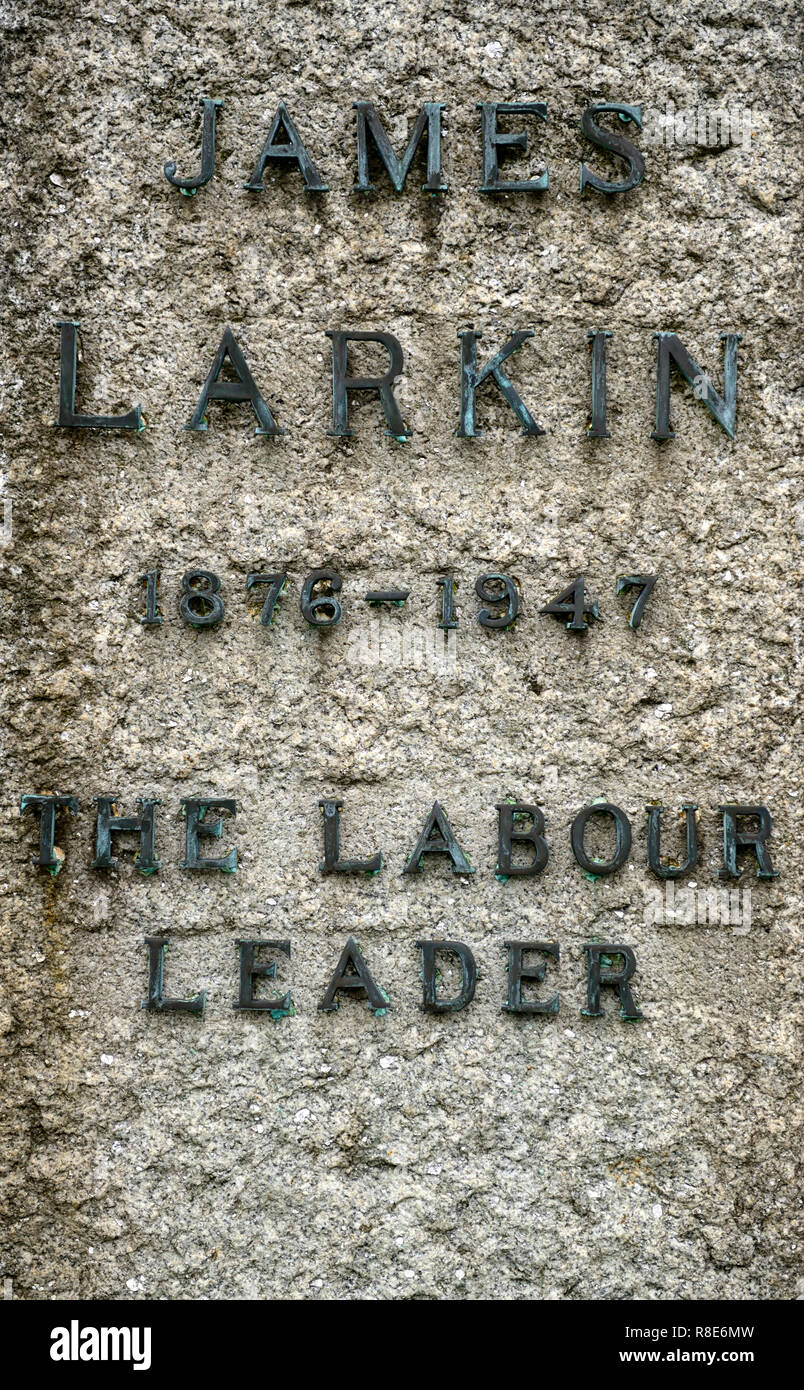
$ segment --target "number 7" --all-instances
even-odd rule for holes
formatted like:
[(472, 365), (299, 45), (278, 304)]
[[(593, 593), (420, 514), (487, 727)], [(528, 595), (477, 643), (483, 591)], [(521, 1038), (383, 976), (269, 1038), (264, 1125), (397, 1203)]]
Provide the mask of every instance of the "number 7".
[(637, 629), (640, 625), (649, 596), (657, 581), (658, 575), (640, 575), (618, 576), (616, 582), (616, 591), (618, 595), (637, 587), (640, 591), (628, 617), (628, 622), (632, 629)]
[(277, 602), (284, 592), (287, 585), (287, 572), (271, 574), (252, 573), (247, 576), (246, 587), (249, 592), (258, 585), (268, 584), (270, 587), (262, 607), (260, 621), (263, 626), (272, 626), (274, 610)]

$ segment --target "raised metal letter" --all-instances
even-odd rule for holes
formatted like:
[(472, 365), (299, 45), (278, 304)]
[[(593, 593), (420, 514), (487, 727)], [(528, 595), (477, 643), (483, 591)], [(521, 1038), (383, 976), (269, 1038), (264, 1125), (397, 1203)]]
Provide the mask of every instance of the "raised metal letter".
[[(631, 827), (628, 818), (621, 808), (609, 803), (597, 802), (587, 807), (576, 816), (571, 827), (571, 846), (577, 862), (586, 873), (595, 878), (615, 872), (626, 862), (630, 852), (632, 840)], [(588, 821), (596, 815), (609, 815), (615, 822), (615, 852), (611, 859), (605, 861), (588, 857), (584, 844), (585, 832)]]
[(508, 999), (501, 1007), (502, 1011), (518, 1014), (540, 1014), (555, 1015), (559, 1012), (560, 992), (556, 992), (549, 1000), (524, 1002), (522, 996), (522, 979), (531, 980), (541, 983), (545, 978), (547, 965), (543, 962), (534, 965), (524, 965), (523, 960), (524, 951), (538, 951), (554, 957), (557, 962), (560, 958), (560, 950), (558, 941), (550, 942), (506, 941), (504, 944), (509, 953), (507, 966), (508, 976)]
[(506, 374), (502, 371), (502, 363), (520, 347), (524, 341), (534, 335), (533, 330), (518, 330), (512, 334), (502, 348), (482, 369), (478, 369), (476, 345), (483, 333), (472, 329), (459, 331), (457, 336), (461, 339), (461, 387), (459, 437), (473, 438), (480, 437), (482, 432), (475, 429), (475, 390), (491, 375), (504, 398), (512, 408), (523, 427), (522, 434), (538, 436), (546, 432), (537, 424)]
[[(472, 952), (464, 943), (444, 940), (424, 940), (415, 942), (422, 952), (423, 1008), (426, 1012), (437, 1013), (458, 1012), (470, 1004), (474, 996), (477, 978), (477, 968)], [(437, 986), (435, 975), (435, 952), (445, 952), (455, 954), (460, 959), (462, 983), (459, 994), (448, 1000), (438, 1000), (436, 992)]]
[(664, 864), (661, 859), (660, 838), (661, 834), (660, 821), (663, 807), (655, 804), (646, 806), (648, 817), (647, 844), (647, 861), (649, 869), (660, 879), (680, 879), (696, 867), (698, 855), (696, 812), (698, 808), (696, 803), (683, 803), (681, 808), (685, 813), (686, 858), (680, 865), (673, 861)]
[(416, 150), (426, 129), (427, 135), (427, 180), (422, 186), (423, 191), (434, 193), (446, 191), (448, 185), (441, 179), (441, 113), (445, 103), (426, 102), (420, 113), (404, 154), (400, 161), (396, 155), (372, 102), (353, 102), (356, 113), (358, 179), (354, 191), (371, 191), (374, 187), (370, 180), (367, 133), (370, 132), (379, 155), (396, 192), (402, 191)]
[(290, 941), (281, 941), (238, 939), (234, 942), (240, 952), (240, 978), (238, 998), (232, 1006), (237, 1010), (269, 1012), (273, 1018), (279, 1019), (295, 1013), (291, 992), (287, 991), (283, 996), (271, 999), (259, 998), (255, 992), (255, 981), (260, 978), (274, 979), (276, 975), (277, 961), (256, 962), (255, 955), (258, 948), (270, 948), (285, 954), (289, 959), (291, 954)]
[(483, 182), (478, 191), (486, 193), (527, 191), (534, 192), (543, 192), (550, 186), (548, 169), (536, 179), (524, 182), (500, 180), (498, 148), (508, 149), (515, 147), (527, 151), (528, 140), (526, 132), (512, 133), (500, 133), (497, 128), (497, 114), (531, 114), (547, 122), (547, 105), (541, 102), (527, 103), (491, 103), (478, 103), (482, 113), (483, 166)]
[[(251, 191), (262, 191), (264, 170), (268, 160), (295, 160), (303, 176), (305, 191), (315, 193), (327, 191), (328, 187), (322, 180), (319, 171), (307, 152), (284, 102), (280, 102), (273, 120), (268, 136), (251, 177), (244, 187)], [(285, 137), (285, 143), (274, 143), (280, 133)]]
[(77, 813), (79, 805), (78, 799), (74, 796), (24, 794), (21, 798), (20, 813), (31, 812), (40, 816), (40, 846), (38, 858), (33, 861), (40, 867), (48, 869), (54, 878), (59, 872), (65, 857), (64, 851), (55, 849), (55, 826), (57, 812), (65, 809), (72, 813)]
[(364, 989), (369, 1007), (378, 1016), (383, 1016), (391, 1009), (387, 994), (376, 984), (353, 937), (349, 937), (323, 998), (317, 1007), (323, 1011), (336, 1011), (339, 1006), (335, 996), (341, 989), (352, 990)]
[[(349, 428), (348, 409), (348, 394), (349, 390), (372, 391), (379, 395), (388, 427), (387, 432), (399, 442), (405, 442), (412, 434), (403, 421), (394, 395), (393, 384), (402, 374), (404, 361), (401, 345), (392, 334), (385, 332), (360, 332), (326, 331), (326, 335), (332, 339), (332, 429), (326, 433), (339, 437), (352, 437), (353, 431)], [(381, 343), (386, 349), (390, 358), (389, 370), (381, 377), (348, 377), (348, 345), (349, 341), (371, 341)]]
[[(758, 864), (757, 877), (761, 879), (770, 879), (780, 876), (773, 868), (766, 841), (772, 835), (772, 821), (768, 808), (761, 806), (728, 804), (717, 807), (723, 817), (723, 846), (724, 868), (719, 871), (720, 879), (739, 877), (741, 872), (737, 860), (738, 849), (748, 848), (754, 850)], [(756, 817), (759, 822), (758, 829), (751, 831), (738, 831), (737, 820), (744, 817)]]
[[(498, 817), (498, 860), (496, 874), (498, 878), (535, 876), (541, 873), (547, 865), (549, 857), (549, 848), (543, 836), (544, 828), (544, 816), (538, 807), (522, 803), (497, 803)], [(529, 863), (516, 865), (512, 861), (514, 843), (533, 846), (533, 857)], [(515, 829), (516, 818), (530, 820), (530, 825), (525, 829)]]
[[(594, 942), (584, 946), (588, 959), (587, 985), (588, 1003), (580, 1012), (586, 1017), (602, 1017), (605, 1012), (600, 1005), (600, 985), (612, 985), (617, 988), (620, 1000), (620, 1017), (625, 1020), (634, 1020), (644, 1017), (635, 1004), (627, 982), (636, 971), (636, 959), (631, 947), (623, 945), (612, 945)], [(613, 969), (612, 957), (621, 956), (623, 964), (620, 970)]]
[(591, 422), (587, 430), (587, 438), (609, 438), (611, 433), (606, 429), (607, 420), (606, 358), (607, 340), (614, 335), (608, 331), (588, 331), (587, 335), (592, 351)]
[(324, 861), (319, 864), (320, 871), (327, 873), (337, 872), (342, 873), (361, 873), (377, 874), (383, 866), (382, 853), (378, 852), (367, 860), (349, 859), (340, 860), (339, 831), (340, 810), (343, 806), (343, 800), (322, 800), (318, 803), (324, 814)]
[[(270, 410), (258, 389), (231, 328), (227, 325), (223, 335), (194, 412), (185, 429), (203, 433), (208, 427), (205, 411), (210, 400), (219, 400), (237, 403), (250, 402), (259, 423), (254, 434), (271, 437), (282, 435), (286, 432), (277, 426)], [(227, 357), (237, 377), (237, 381), (218, 380)]]
[(594, 117), (604, 112), (614, 112), (624, 124), (632, 123), (642, 130), (641, 107), (615, 103), (601, 103), (588, 108), (583, 114), (581, 120), (581, 130), (594, 145), (626, 160), (629, 166), (628, 178), (620, 182), (613, 182), (602, 179), (582, 163), (580, 174), (580, 193), (588, 186), (609, 195), (623, 193), (638, 186), (643, 179), (646, 167), (644, 158), (635, 145), (618, 134), (601, 127), (595, 123)]
[(206, 991), (202, 990), (190, 998), (182, 999), (165, 997), (163, 993), (164, 983), (164, 956), (169, 943), (169, 938), (148, 936), (143, 938), (149, 949), (149, 968), (148, 995), (141, 1005), (144, 1010), (159, 1012), (184, 1012), (203, 1016), (206, 999)]
[(474, 870), (457, 841), (448, 820), (437, 800), (426, 821), (418, 841), (405, 867), (402, 872), (406, 874), (415, 872), (420, 868), (422, 856), (426, 854), (446, 854), (452, 859), (452, 872), (459, 874), (473, 874)]
[(686, 381), (693, 385), (696, 398), (701, 399), (730, 438), (734, 438), (736, 422), (737, 380), (737, 353), (741, 335), (734, 333), (723, 333), (719, 336), (724, 343), (724, 398), (720, 397), (707, 376), (688, 352), (674, 332), (659, 332), (653, 335), (658, 342), (656, 401), (656, 426), (650, 437), (660, 441), (676, 437), (670, 426), (670, 368), (672, 360)]
[(146, 876), (158, 871), (162, 865), (155, 857), (154, 843), (155, 831), (156, 807), (161, 804), (160, 800), (137, 798), (137, 804), (140, 813), (138, 817), (120, 817), (116, 815), (115, 797), (111, 796), (98, 796), (94, 800), (97, 807), (96, 856), (92, 862), (92, 868), (117, 868), (118, 861), (111, 853), (111, 834), (130, 833), (139, 833), (140, 845), (135, 857), (135, 867)]
[(200, 97), (199, 102), (204, 110), (202, 132), (202, 149), (200, 175), (190, 178), (183, 178), (176, 175), (176, 163), (171, 161), (165, 164), (164, 169), (165, 177), (174, 187), (178, 187), (185, 196), (194, 196), (198, 189), (209, 182), (214, 172), (215, 156), (215, 137), (217, 109), (225, 104), (222, 100)]
[(217, 869), (229, 873), (235, 873), (237, 864), (237, 851), (234, 847), (226, 857), (202, 858), (200, 851), (199, 837), (222, 838), (222, 819), (207, 821), (206, 815), (208, 808), (218, 808), (230, 812), (233, 817), (236, 813), (236, 803), (235, 799), (208, 798), (204, 799), (187, 799), (181, 802), (181, 809), (186, 818), (186, 840), (185, 859), (179, 862), (179, 867), (184, 869), (203, 870)]
[(79, 321), (58, 321), (61, 331), (60, 383), (58, 419), (55, 423), (57, 427), (67, 428), (123, 429), (142, 431), (145, 427), (141, 414), (141, 407), (137, 405), (125, 415), (118, 417), (75, 414), (75, 405), (77, 374), (78, 335)]

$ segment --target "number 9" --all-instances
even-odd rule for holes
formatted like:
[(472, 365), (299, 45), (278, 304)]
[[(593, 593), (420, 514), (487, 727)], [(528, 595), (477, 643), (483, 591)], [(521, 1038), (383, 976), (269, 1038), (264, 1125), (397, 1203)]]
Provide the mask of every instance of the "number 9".
[[(478, 622), (485, 627), (498, 629), (511, 627), (519, 612), (519, 594), (515, 584), (508, 576), (495, 573), (487, 573), (478, 578), (475, 585), (476, 594), (483, 602), (496, 605), (505, 604), (506, 608), (502, 614), (495, 616), (487, 608), (481, 608), (477, 614)], [(488, 587), (489, 583), (502, 587), (490, 591)]]

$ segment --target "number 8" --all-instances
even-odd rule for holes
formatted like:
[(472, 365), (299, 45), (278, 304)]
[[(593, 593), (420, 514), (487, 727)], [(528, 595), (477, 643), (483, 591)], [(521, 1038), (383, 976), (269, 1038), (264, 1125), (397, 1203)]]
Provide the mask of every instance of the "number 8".
[(222, 620), (224, 616), (224, 604), (219, 592), (221, 582), (217, 574), (201, 569), (187, 571), (182, 579), (182, 595), (179, 606), (180, 616), (189, 624), (196, 628), (210, 627)]

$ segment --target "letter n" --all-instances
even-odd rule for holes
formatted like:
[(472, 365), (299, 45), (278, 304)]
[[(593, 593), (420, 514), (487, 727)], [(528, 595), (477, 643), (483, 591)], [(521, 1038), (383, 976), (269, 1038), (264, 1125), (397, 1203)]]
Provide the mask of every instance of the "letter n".
[(730, 438), (734, 438), (736, 422), (737, 380), (737, 349), (742, 336), (734, 333), (724, 333), (720, 335), (724, 345), (724, 398), (720, 396), (707, 376), (688, 352), (675, 333), (659, 332), (653, 336), (658, 343), (656, 402), (656, 425), (651, 437), (660, 441), (676, 437), (670, 427), (670, 368), (672, 362), (687, 382), (694, 387), (696, 397), (703, 402)]

